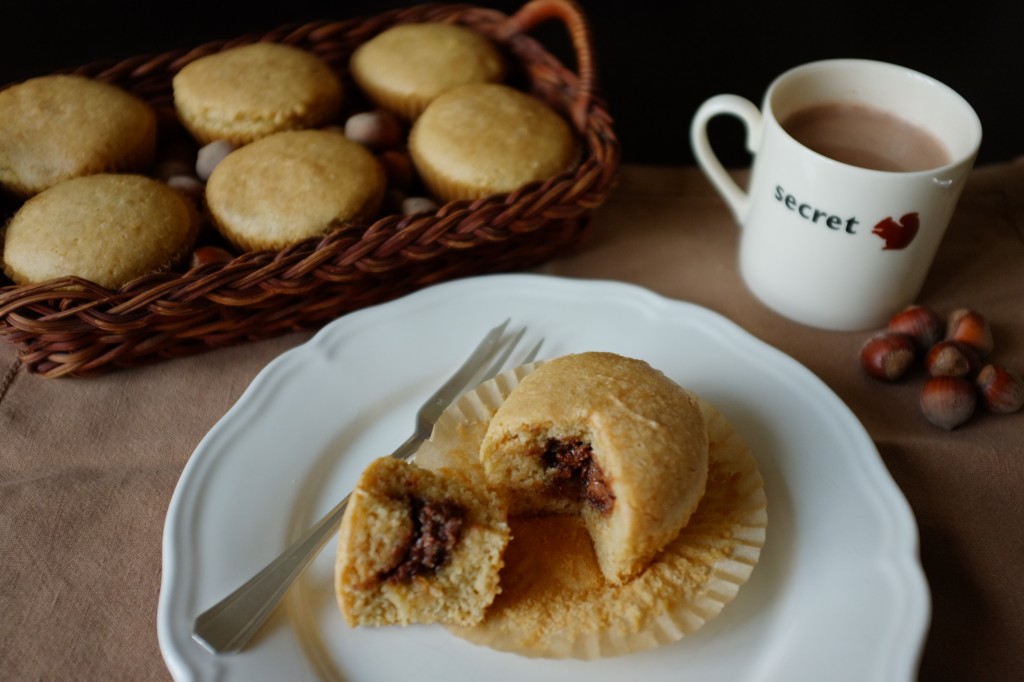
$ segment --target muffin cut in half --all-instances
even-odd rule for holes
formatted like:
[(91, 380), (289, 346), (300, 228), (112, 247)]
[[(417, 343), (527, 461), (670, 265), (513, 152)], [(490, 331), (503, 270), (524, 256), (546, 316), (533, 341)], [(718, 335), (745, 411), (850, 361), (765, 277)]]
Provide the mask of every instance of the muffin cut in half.
[[(692, 393), (702, 413), (709, 439), (707, 481), (699, 504), (683, 528), (638, 575), (620, 584), (610, 584), (604, 577), (581, 514), (527, 514), (508, 517), (513, 537), (505, 553), (500, 579), (502, 589), (478, 626), (447, 626), (451, 632), (476, 644), (529, 657), (593, 659), (631, 654), (675, 642), (694, 633), (719, 614), (739, 593), (758, 564), (766, 536), (767, 499), (755, 456), (727, 419), (711, 404)], [(543, 362), (518, 367), (486, 382), (448, 407), (417, 456), (419, 466), (433, 470), (456, 469), (474, 473), (480, 467), (477, 455), (488, 426), (498, 411), (525, 378), (542, 366)]]
[(335, 577), (336, 597), (349, 626), (375, 626), (417, 623), (442, 623), (452, 625), (473, 625), (482, 621), (486, 610), (500, 590), (498, 578), (510, 533), (504, 508), (496, 494), (467, 475), (449, 470), (430, 471), (401, 460), (385, 457), (374, 461), (363, 473), (349, 501), (339, 533)]
[(641, 572), (684, 527), (703, 496), (708, 474), (708, 432), (699, 405), (692, 395), (645, 362), (613, 354), (592, 352), (563, 356), (542, 365), (524, 378), (494, 415), (481, 445), (480, 458), (487, 480), (506, 497), (512, 514), (549, 513), (580, 513), (589, 532), (603, 577), (611, 584), (620, 584)]

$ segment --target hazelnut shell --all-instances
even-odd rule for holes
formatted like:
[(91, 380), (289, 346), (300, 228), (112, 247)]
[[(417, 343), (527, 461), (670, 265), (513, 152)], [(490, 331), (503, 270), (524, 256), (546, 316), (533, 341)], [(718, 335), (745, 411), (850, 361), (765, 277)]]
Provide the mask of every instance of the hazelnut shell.
[(1020, 410), (1024, 403), (1024, 380), (1016, 373), (1000, 365), (987, 364), (978, 373), (975, 381), (980, 399), (984, 407), (991, 412), (1002, 414), (1012, 413)]
[(986, 356), (993, 350), (994, 342), (988, 321), (979, 312), (966, 308), (961, 308), (952, 312), (947, 319), (947, 327), (946, 338), (960, 342), (973, 348), (981, 358)]
[(905, 375), (915, 359), (916, 349), (913, 341), (908, 335), (889, 332), (884, 332), (870, 338), (862, 344), (859, 353), (862, 367), (868, 374), (878, 379), (889, 381), (894, 381)]
[(929, 374), (934, 377), (942, 376), (973, 377), (980, 368), (981, 362), (977, 352), (971, 347), (956, 340), (944, 340), (932, 346), (926, 355), (925, 364)]
[(896, 313), (889, 319), (887, 329), (891, 332), (902, 333), (911, 337), (920, 349), (927, 350), (942, 339), (944, 330), (943, 323), (939, 315), (931, 309), (920, 305), (911, 305)]
[(977, 398), (975, 387), (970, 381), (961, 377), (932, 377), (924, 384), (920, 396), (921, 411), (930, 423), (950, 431), (967, 421), (973, 414), (976, 408)]

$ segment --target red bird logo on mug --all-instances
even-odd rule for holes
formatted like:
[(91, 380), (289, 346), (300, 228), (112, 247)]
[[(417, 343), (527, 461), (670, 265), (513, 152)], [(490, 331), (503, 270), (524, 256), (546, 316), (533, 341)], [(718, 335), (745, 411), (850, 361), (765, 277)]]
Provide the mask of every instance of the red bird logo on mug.
[(888, 216), (874, 226), (871, 232), (885, 241), (885, 245), (882, 250), (900, 250), (905, 248), (912, 242), (919, 230), (919, 217), (917, 211), (902, 216), (898, 223)]

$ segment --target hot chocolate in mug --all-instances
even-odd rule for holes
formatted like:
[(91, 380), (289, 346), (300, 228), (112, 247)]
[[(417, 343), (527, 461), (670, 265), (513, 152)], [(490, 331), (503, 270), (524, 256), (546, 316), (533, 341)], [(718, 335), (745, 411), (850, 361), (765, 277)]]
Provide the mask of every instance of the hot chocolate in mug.
[[(978, 152), (982, 127), (974, 110), (962, 97), (944, 84), (907, 68), (870, 60), (838, 59), (804, 64), (782, 74), (768, 88), (761, 109), (737, 95), (718, 95), (706, 101), (697, 111), (691, 124), (691, 141), (697, 162), (728, 205), (740, 227), (739, 269), (749, 289), (769, 307), (798, 322), (832, 330), (862, 330), (882, 326), (891, 314), (913, 302), (920, 291)], [(746, 147), (754, 156), (747, 190), (741, 189), (714, 154), (707, 136), (708, 121), (719, 114), (738, 117), (746, 127)]]

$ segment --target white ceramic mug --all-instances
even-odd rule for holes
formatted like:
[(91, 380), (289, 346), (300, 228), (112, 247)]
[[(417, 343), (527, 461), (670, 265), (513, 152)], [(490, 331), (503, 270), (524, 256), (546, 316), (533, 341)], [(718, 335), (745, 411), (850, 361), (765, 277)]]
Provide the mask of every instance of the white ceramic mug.
[[(690, 139), (697, 162), (728, 205), (741, 228), (739, 261), (741, 274), (751, 291), (771, 308), (792, 319), (813, 326), (836, 330), (862, 330), (882, 326), (891, 314), (914, 301), (918, 295), (976, 157), (981, 138), (981, 123), (971, 106), (952, 89), (920, 73), (899, 66), (868, 60), (840, 59), (803, 64), (781, 75), (768, 87), (761, 110), (749, 101), (736, 95), (718, 95), (706, 101), (693, 116)], [(842, 163), (802, 145), (780, 125), (795, 112), (832, 102), (867, 106), (891, 114), (927, 132), (945, 147), (948, 162), (924, 171), (883, 171)], [(738, 117), (746, 127), (746, 147), (754, 156), (746, 191), (740, 188), (711, 149), (707, 134), (708, 121), (719, 114)]]

